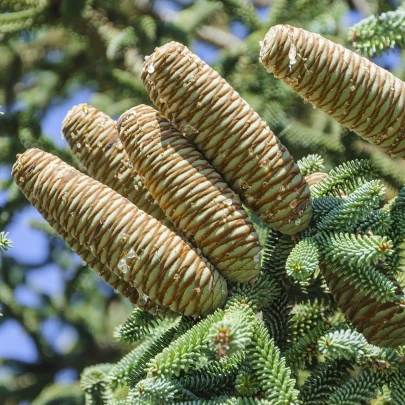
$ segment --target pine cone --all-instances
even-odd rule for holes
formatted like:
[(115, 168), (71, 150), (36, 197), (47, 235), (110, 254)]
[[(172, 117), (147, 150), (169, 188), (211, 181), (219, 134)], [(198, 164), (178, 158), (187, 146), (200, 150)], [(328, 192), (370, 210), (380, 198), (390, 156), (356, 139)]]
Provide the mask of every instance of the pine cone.
[(404, 112), (405, 96), (405, 84), (387, 71), (355, 53), (316, 34), (297, 28), (286, 25), (276, 25), (269, 30), (264, 40), (259, 58), (267, 70), (283, 81), (315, 106), (321, 109), (340, 123), (355, 132), (364, 139), (380, 147), (394, 157), (405, 158), (405, 116)]
[(145, 63), (141, 75), (145, 86), (153, 102), (163, 114), (168, 119), (187, 137), (194, 143), (204, 156), (222, 176), (231, 188), (240, 196), (242, 201), (273, 228), (287, 234), (294, 234), (306, 228), (311, 218), (312, 212), (309, 189), (298, 167), (289, 153), (260, 118), (229, 84), (212, 69), (183, 45), (175, 42), (171, 42), (155, 50)]
[(120, 117), (118, 124), (120, 137), (135, 169), (152, 195), (175, 226), (186, 234), (188, 240), (192, 242), (226, 279), (237, 282), (246, 282), (257, 276), (259, 269), (259, 259), (260, 245), (251, 221), (242, 207), (239, 197), (231, 191), (222, 178), (188, 140), (182, 137), (173, 125), (150, 106), (140, 105), (129, 110)]
[(177, 312), (192, 316), (206, 315), (225, 303), (227, 293), (226, 281), (217, 271), (207, 264), (179, 237), (158, 221), (139, 209), (117, 193), (66, 164), (56, 157), (38, 149), (31, 149), (20, 155), (14, 166), (12, 173), (18, 185), (26, 196), (33, 201), (38, 201), (66, 231), (104, 264), (156, 303)]
[(173, 230), (173, 226), (166, 219), (165, 215), (143, 184), (139, 176), (134, 169), (120, 140), (113, 120), (107, 115), (87, 104), (80, 104), (73, 107), (66, 116), (62, 124), (62, 133), (73, 152), (93, 178), (106, 185), (125, 197), (139, 208), (167, 225)]
[[(146, 312), (155, 313), (160, 312), (161, 308), (155, 302), (150, 299), (146, 300), (140, 295), (138, 290), (117, 274), (111, 271), (106, 265), (101, 262), (88, 250), (84, 244), (81, 244), (66, 231), (48, 212), (44, 207), (40, 205), (39, 201), (32, 199), (31, 202), (34, 207), (38, 210), (43, 217), (69, 246), (76, 253), (105, 281), (129, 300), (134, 305), (140, 307)], [(165, 308), (162, 309), (165, 313)]]
[[(338, 275), (330, 270), (326, 265), (322, 264), (321, 268), (329, 288), (333, 296), (339, 307), (360, 333), (362, 333), (369, 343), (383, 347), (395, 348), (405, 344), (405, 319), (404, 302), (401, 302), (402, 297), (390, 302), (381, 303), (374, 298), (368, 296), (360, 289), (355, 288)], [(404, 296), (398, 285), (398, 295)]]

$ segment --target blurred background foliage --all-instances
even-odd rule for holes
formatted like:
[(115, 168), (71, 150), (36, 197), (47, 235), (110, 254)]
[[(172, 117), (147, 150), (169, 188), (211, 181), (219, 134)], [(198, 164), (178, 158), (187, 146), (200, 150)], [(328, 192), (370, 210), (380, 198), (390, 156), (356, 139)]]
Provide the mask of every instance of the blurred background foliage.
[[(9, 231), (15, 247), (6, 254), (0, 254), (0, 305), (3, 316), (0, 321), (0, 402), (7, 404), (76, 404), (85, 403), (77, 382), (79, 373), (88, 365), (117, 361), (128, 349), (113, 341), (113, 329), (130, 314), (131, 308), (80, 261), (35, 213), (13, 183), (9, 174), (16, 155), (31, 147), (39, 147), (80, 168), (60, 134), (60, 125), (64, 115), (73, 104), (86, 101), (115, 118), (135, 104), (150, 102), (140, 80), (140, 69), (144, 59), (154, 48), (172, 40), (184, 43), (221, 73), (263, 118), (297, 159), (312, 153), (322, 154), (328, 169), (344, 161), (367, 157), (372, 159), (391, 196), (404, 184), (405, 162), (392, 159), (313, 108), (282, 83), (266, 72), (258, 62), (260, 42), (271, 25), (285, 23), (304, 28), (351, 47), (347, 35), (349, 26), (360, 19), (373, 14), (395, 10), (400, 1), (292, 0), (164, 0), (0, 0), (0, 174), (0, 231)], [(401, 78), (405, 78), (400, 49), (395, 52), (374, 60)]]

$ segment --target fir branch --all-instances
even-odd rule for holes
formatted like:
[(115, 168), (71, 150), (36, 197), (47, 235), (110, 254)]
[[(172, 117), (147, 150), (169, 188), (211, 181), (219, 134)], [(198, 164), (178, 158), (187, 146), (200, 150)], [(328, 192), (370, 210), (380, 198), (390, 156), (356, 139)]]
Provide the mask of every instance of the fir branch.
[(393, 405), (402, 405), (405, 397), (405, 388), (404, 384), (405, 378), (405, 371), (402, 371), (390, 376), (389, 381), (389, 385), (391, 392), (391, 399), (393, 403)]
[(315, 198), (314, 197), (313, 203), (313, 207), (316, 220), (317, 219), (321, 219), (327, 215), (333, 210), (338, 207), (343, 205), (344, 201), (342, 198), (331, 196), (323, 196)]
[(337, 206), (325, 216), (318, 221), (317, 225), (317, 229), (321, 231), (333, 231), (338, 230), (342, 232), (347, 232), (351, 231), (365, 221), (371, 209), (377, 209), (384, 197), (384, 188), (379, 181), (374, 180), (364, 184), (350, 194), (342, 204)]
[(298, 243), (292, 250), (287, 259), (286, 264), (286, 268), (287, 274), (295, 280), (301, 281), (306, 280), (316, 271), (319, 269), (318, 264), (319, 258), (319, 254), (317, 245), (314, 239), (309, 238), (305, 238)]
[(294, 246), (294, 242), (292, 241), (291, 237), (284, 235), (272, 230), (269, 230), (263, 253), (262, 269), (263, 273), (267, 274), (279, 281), (282, 282), (285, 276), (285, 264), (286, 260)]
[(342, 278), (342, 281), (356, 290), (361, 290), (362, 294), (374, 299), (381, 303), (384, 303), (392, 301), (397, 301), (396, 291), (398, 286), (387, 277), (372, 266), (364, 266), (363, 268), (351, 267), (344, 263), (337, 263), (327, 262), (328, 270)]
[(218, 310), (213, 314), (208, 316), (184, 334), (178, 338), (160, 353), (148, 364), (147, 373), (148, 377), (152, 377), (158, 375), (163, 375), (168, 378), (174, 376), (179, 377), (182, 371), (187, 372), (188, 370), (197, 369), (203, 366), (206, 361), (210, 358), (214, 358), (214, 352), (208, 348), (208, 343), (207, 339), (210, 329), (214, 324), (222, 319), (224, 315), (224, 311)]
[(296, 381), (291, 376), (291, 370), (285, 365), (285, 359), (281, 357), (279, 348), (275, 346), (274, 340), (270, 338), (269, 334), (265, 327), (261, 322), (257, 322), (255, 326), (254, 336), (251, 345), (248, 349), (246, 357), (250, 362), (252, 369), (260, 383), (261, 388), (266, 392), (266, 399), (273, 400), (277, 405), (298, 403), (298, 391), (294, 388)]
[(405, 44), (405, 10), (395, 10), (380, 14), (371, 16), (362, 20), (351, 27), (348, 33), (348, 40), (352, 42), (354, 49), (360, 51), (360, 53), (371, 57), (376, 54), (381, 55), (383, 51), (387, 51), (389, 49), (393, 49), (396, 45), (402, 48)]
[(368, 370), (364, 370), (362, 374), (357, 377), (350, 380), (345, 384), (340, 387), (330, 396), (328, 405), (357, 405), (365, 400), (375, 398), (377, 390), (386, 382), (386, 376), (383, 374)]
[(232, 286), (231, 292), (228, 298), (227, 304), (228, 306), (235, 302), (242, 302), (249, 303), (254, 312), (260, 311), (263, 307), (267, 307), (276, 299), (280, 296), (280, 286), (275, 279), (261, 272), (257, 278), (255, 279), (253, 283), (238, 283)]
[(154, 333), (149, 335), (143, 342), (125, 356), (117, 363), (113, 366), (108, 375), (108, 379), (114, 390), (118, 386), (127, 384), (129, 376), (132, 383), (134, 382), (134, 375), (144, 363), (145, 358), (156, 344), (158, 340), (157, 336), (167, 337), (171, 330), (179, 326), (177, 325), (173, 326), (173, 321), (169, 319), (163, 319), (153, 330)]
[(321, 253), (325, 260), (340, 264), (346, 264), (351, 267), (360, 268), (366, 268), (370, 266), (374, 266), (379, 262), (384, 262), (388, 256), (392, 255), (392, 243), (387, 237), (346, 234), (341, 233), (335, 234), (320, 233), (315, 236), (318, 243)]
[(326, 322), (322, 322), (317, 325), (311, 330), (294, 343), (292, 345), (289, 349), (284, 352), (286, 363), (293, 371), (297, 372), (297, 369), (303, 369), (306, 363), (310, 365), (313, 363), (314, 359), (318, 353), (316, 344), (327, 330), (332, 326)]
[(319, 338), (317, 346), (319, 352), (332, 360), (339, 360), (343, 359), (350, 360), (357, 359), (365, 354), (365, 347), (367, 346), (367, 342), (363, 335), (356, 331), (349, 329), (342, 329), (341, 328), (331, 331)]
[(305, 157), (297, 161), (297, 164), (301, 171), (304, 176), (317, 172), (322, 171), (324, 168), (324, 160), (321, 156), (316, 154), (312, 154)]
[(242, 353), (252, 338), (253, 328), (255, 318), (249, 305), (240, 303), (238, 306), (236, 303), (226, 310), (224, 318), (212, 325), (209, 330), (207, 338), (210, 349), (216, 351), (216, 358), (218, 359), (231, 356), (237, 353)]
[(311, 193), (313, 198), (330, 195), (340, 197), (342, 193), (349, 194), (375, 177), (376, 173), (370, 160), (353, 160), (355, 161), (346, 162), (339, 166), (329, 172), (329, 176), (315, 185)]
[(158, 326), (162, 319), (159, 315), (153, 315), (142, 310), (138, 308), (135, 308), (128, 319), (122, 325), (118, 326), (114, 332), (114, 337), (120, 341), (128, 343), (132, 343), (138, 341), (152, 330)]
[(104, 403), (113, 399), (113, 393), (107, 381), (107, 376), (112, 367), (112, 364), (101, 364), (94, 366), (85, 368), (81, 375), (80, 383), (81, 387), (85, 394), (86, 404), (91, 405), (104, 405)]
[(283, 348), (287, 343), (287, 337), (289, 336), (291, 328), (291, 314), (292, 306), (289, 302), (288, 294), (283, 293), (281, 297), (273, 302), (269, 307), (263, 308), (262, 312), (263, 314), (263, 321), (267, 329), (270, 336), (274, 341), (277, 346)]
[(254, 8), (250, 2), (246, 0), (219, 0), (224, 5), (224, 9), (228, 11), (233, 17), (243, 23), (252, 30), (258, 30), (261, 26), (260, 20), (257, 16)]
[(148, 363), (172, 343), (174, 339), (178, 338), (182, 333), (186, 332), (193, 323), (189, 318), (183, 317), (177, 326), (173, 326), (160, 336), (149, 341), (144, 352), (133, 366), (129, 373), (128, 378), (129, 386), (134, 387), (146, 375)]
[(221, 394), (225, 390), (234, 382), (240, 368), (244, 356), (242, 353), (238, 353), (233, 356), (220, 358), (219, 361), (211, 361), (205, 366), (197, 370), (193, 370), (178, 379), (179, 383), (186, 389), (202, 397)]
[(312, 302), (307, 302), (300, 304), (295, 305), (292, 311), (291, 323), (290, 327), (291, 331), (290, 340), (296, 341), (305, 336), (319, 324), (329, 318), (333, 310), (328, 306), (327, 306), (321, 301), (317, 299)]
[(364, 221), (359, 224), (355, 232), (360, 232), (381, 235), (385, 235), (389, 234), (390, 228), (392, 225), (392, 220), (390, 215), (386, 211), (371, 209), (370, 214), (366, 217)]
[(350, 369), (350, 364), (346, 361), (331, 361), (327, 360), (327, 361), (318, 365), (311, 373), (300, 390), (299, 399), (306, 405), (326, 405), (330, 396), (333, 392), (345, 382), (348, 376), (348, 369)]
[(147, 378), (139, 382), (131, 391), (129, 395), (130, 400), (136, 402), (138, 398), (145, 399), (157, 405), (164, 405), (170, 403), (174, 403), (186, 400), (198, 400), (198, 397), (189, 391), (185, 389), (176, 381), (167, 379), (161, 376), (162, 377)]
[(0, 231), (0, 253), (5, 253), (8, 249), (12, 248), (12, 242), (9, 238), (8, 240), (8, 234), (10, 233), (6, 232), (2, 231), (1, 233)]
[(246, 361), (242, 363), (235, 381), (235, 389), (241, 396), (246, 397), (251, 397), (260, 392), (261, 389), (259, 380), (255, 374), (253, 373), (252, 368), (249, 363)]

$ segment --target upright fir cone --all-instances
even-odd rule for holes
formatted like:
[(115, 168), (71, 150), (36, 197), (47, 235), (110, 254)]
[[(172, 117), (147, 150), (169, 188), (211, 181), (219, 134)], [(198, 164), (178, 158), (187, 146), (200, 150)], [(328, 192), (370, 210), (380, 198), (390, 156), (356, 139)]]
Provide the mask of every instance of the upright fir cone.
[(315, 106), (321, 109), (340, 123), (355, 132), (364, 139), (378, 146), (395, 157), (405, 158), (405, 84), (387, 71), (355, 53), (316, 34), (297, 28), (286, 25), (278, 25), (271, 28), (266, 35), (261, 49), (260, 60), (267, 70), (283, 81)]
[(340, 276), (323, 263), (321, 268), (329, 288), (333, 296), (339, 307), (350, 321), (360, 333), (362, 333), (369, 343), (383, 347), (396, 348), (405, 344), (405, 315), (403, 298), (403, 293), (398, 285), (398, 296), (395, 300), (387, 302), (381, 302), (374, 298), (367, 295), (359, 288), (355, 288)]
[(20, 155), (12, 170), (17, 184), (26, 196), (33, 200), (37, 200), (67, 232), (104, 264), (156, 303), (177, 312), (191, 316), (207, 315), (224, 304), (227, 296), (227, 287), (225, 279), (215, 270), (209, 264), (205, 264), (188, 244), (158, 221), (132, 204), (128, 200), (106, 186), (81, 173), (54, 156), (38, 149), (31, 149)]
[(30, 196), (27, 196), (32, 204), (40, 213), (43, 217), (69, 246), (72, 250), (78, 254), (102, 279), (113, 287), (117, 291), (127, 298), (132, 304), (141, 308), (146, 312), (155, 313), (166, 310), (166, 308), (160, 307), (153, 301), (141, 295), (137, 289), (117, 274), (115, 273), (98, 259), (87, 249), (85, 245), (80, 243), (67, 232), (38, 201)]
[(204, 156), (222, 176), (228, 184), (241, 198), (244, 203), (261, 217), (269, 226), (286, 234), (294, 234), (306, 228), (311, 218), (312, 212), (309, 189), (298, 167), (289, 153), (255, 112), (223, 78), (183, 45), (175, 42), (171, 42), (159, 48), (146, 60), (141, 75), (145, 86), (153, 102), (163, 114), (168, 119), (186, 136), (193, 142)]
[(171, 228), (173, 228), (156, 202), (145, 187), (140, 177), (135, 171), (119, 138), (115, 123), (108, 115), (87, 104), (80, 104), (71, 108), (62, 124), (62, 133), (73, 152), (93, 178), (106, 185), (128, 199), (139, 208), (164, 223)]
[(117, 123), (121, 139), (135, 169), (154, 198), (174, 225), (185, 234), (188, 240), (192, 242), (226, 279), (236, 282), (246, 282), (257, 276), (260, 266), (260, 246), (253, 226), (242, 206), (240, 199), (227, 185), (222, 178), (194, 146), (177, 131), (175, 127), (153, 108), (145, 105), (140, 105), (129, 110), (121, 116)]

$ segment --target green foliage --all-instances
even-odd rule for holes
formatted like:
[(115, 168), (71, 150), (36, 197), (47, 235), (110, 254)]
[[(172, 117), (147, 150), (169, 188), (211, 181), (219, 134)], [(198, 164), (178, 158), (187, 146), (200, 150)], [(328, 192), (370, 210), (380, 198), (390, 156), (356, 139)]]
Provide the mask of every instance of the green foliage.
[(112, 366), (111, 364), (99, 364), (99, 365), (86, 368), (82, 373), (81, 378), (81, 386), (85, 394), (85, 398), (86, 404), (93, 405), (100, 405), (105, 403), (113, 398), (113, 394), (111, 389), (107, 381), (107, 376)]
[(291, 372), (285, 363), (285, 359), (280, 354), (280, 350), (275, 346), (274, 342), (270, 337), (267, 330), (263, 324), (258, 322), (256, 325), (252, 341), (247, 353), (247, 357), (250, 361), (252, 365), (252, 370), (266, 393), (266, 397), (278, 404), (293, 403), (297, 402), (298, 391), (294, 388), (296, 381), (290, 376)]
[(305, 280), (318, 269), (318, 258), (319, 254), (316, 242), (308, 238), (301, 241), (293, 248), (286, 262), (286, 268), (287, 274), (296, 280)]
[(355, 49), (370, 57), (376, 54), (381, 55), (385, 51), (392, 49), (396, 46), (403, 47), (405, 43), (405, 38), (404, 34), (405, 28), (405, 10), (398, 9), (398, 10), (385, 12), (379, 15), (374, 15), (362, 20), (349, 29), (348, 40), (352, 42)]
[(386, 378), (384, 374), (379, 373), (368, 370), (365, 370), (362, 374), (357, 377), (352, 379), (348, 382), (337, 389), (331, 396), (328, 403), (331, 405), (357, 405), (366, 399), (375, 398), (377, 390), (385, 383)]
[(309, 155), (305, 157), (298, 161), (297, 160), (297, 165), (298, 165), (303, 175), (308, 175), (312, 173), (322, 171), (324, 168), (324, 160), (320, 155), (314, 154), (313, 155)]
[(314, 198), (328, 195), (335, 196), (340, 196), (341, 193), (348, 194), (372, 179), (375, 175), (375, 170), (372, 164), (369, 160), (363, 160), (359, 161), (352, 161), (344, 163), (329, 172), (330, 177), (324, 179), (320, 182), (316, 184), (312, 192)]
[(123, 342), (132, 343), (137, 341), (144, 336), (152, 331), (159, 323), (163, 319), (159, 316), (155, 316), (143, 311), (139, 308), (135, 308), (130, 316), (125, 323), (121, 325), (115, 330), (114, 335), (115, 338)]

